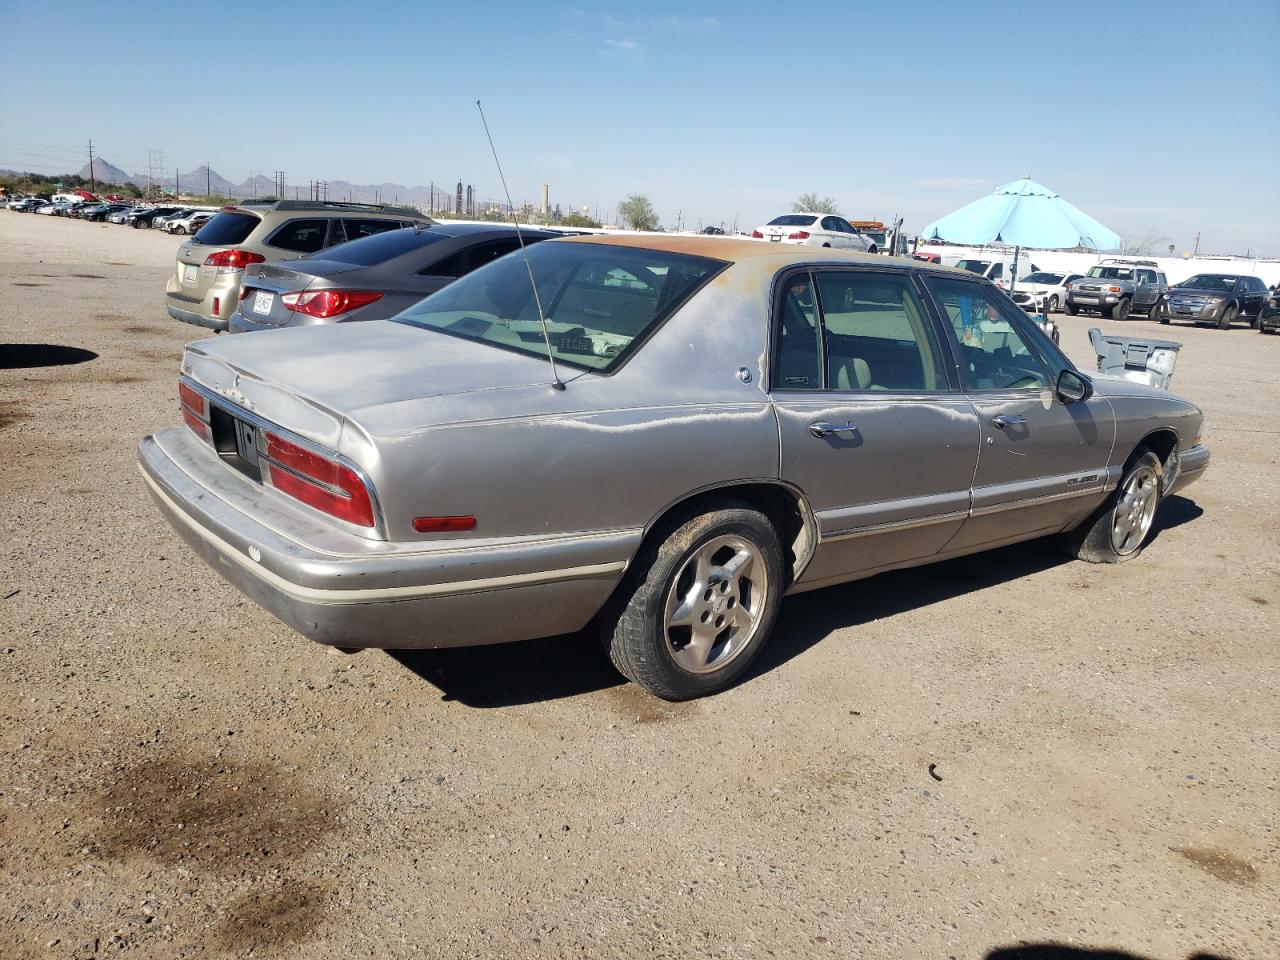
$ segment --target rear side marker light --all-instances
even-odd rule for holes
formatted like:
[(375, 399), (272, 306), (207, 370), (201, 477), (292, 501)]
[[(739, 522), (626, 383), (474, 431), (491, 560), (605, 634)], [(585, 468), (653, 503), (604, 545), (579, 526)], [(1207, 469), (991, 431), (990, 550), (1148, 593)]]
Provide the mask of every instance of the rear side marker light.
[(281, 294), (281, 302), (288, 311), (320, 318), (327, 318), (339, 315), (364, 306), (382, 299), (383, 293), (374, 291), (324, 290), (311, 292), (300, 291)]
[(266, 455), (272, 466), (269, 479), (273, 487), (325, 513), (358, 526), (371, 527), (375, 525), (370, 494), (359, 476), (349, 467), (290, 442), (273, 433), (266, 432)]
[(474, 530), (476, 526), (476, 518), (472, 516), (447, 516), (431, 517), (427, 516), (414, 518), (412, 522), (413, 529), (420, 533), (457, 532)]
[(213, 312), (215, 316), (220, 314), (220, 297), (215, 297), (213, 301)]
[(810, 233), (807, 231), (796, 231), (789, 234), (788, 239), (791, 240), (804, 240), (810, 238)]

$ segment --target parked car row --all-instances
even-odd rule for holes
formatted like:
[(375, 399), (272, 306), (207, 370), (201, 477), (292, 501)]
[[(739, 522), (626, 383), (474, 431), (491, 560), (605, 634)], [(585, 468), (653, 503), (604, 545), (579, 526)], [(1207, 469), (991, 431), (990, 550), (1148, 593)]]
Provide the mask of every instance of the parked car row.
[(136, 228), (156, 227), (179, 235), (193, 232), (216, 212), (216, 208), (150, 204), (133, 204), (125, 202), (88, 200), (84, 198), (59, 195), (52, 198), (38, 197), (11, 198), (5, 205), (10, 210), (76, 218), (92, 221), (128, 224)]
[(168, 289), (171, 314), (258, 333), (190, 343), (182, 360), (178, 391), (183, 423), (143, 439), (138, 452), (148, 486), (163, 514), (198, 555), (255, 601), (310, 639), (342, 648), (429, 648), (494, 643), (596, 629), (621, 673), (662, 698), (684, 699), (721, 691), (743, 675), (768, 639), (785, 595), (1056, 533), (1076, 558), (1107, 564), (1132, 559), (1144, 548), (1160, 503), (1205, 471), (1201, 410), (1156, 386), (1078, 369), (986, 275), (792, 242), (680, 236), (549, 236), (502, 227), (435, 224), (395, 209), (288, 202), (226, 208), (183, 245)]

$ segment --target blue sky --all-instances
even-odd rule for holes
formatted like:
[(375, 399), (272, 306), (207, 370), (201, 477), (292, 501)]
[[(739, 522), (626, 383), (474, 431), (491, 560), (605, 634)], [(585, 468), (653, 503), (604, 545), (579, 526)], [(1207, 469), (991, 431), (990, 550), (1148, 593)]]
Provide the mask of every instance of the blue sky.
[[(516, 200), (537, 201), (540, 183), (550, 183), (553, 202), (587, 205), (604, 217), (632, 191), (650, 196), (664, 224), (737, 223), (747, 228), (787, 209), (797, 193), (811, 191), (837, 198), (842, 213), (854, 219), (905, 217), (910, 231), (1009, 180), (1031, 175), (1124, 235), (1156, 233), (1189, 250), (1198, 231), (1203, 251), (1280, 253), (1280, 1), (1236, 2), (914, 3), (441, 3), (311, 1), (218, 6), (165, 3), (100, 4), (6, 4), (0, 58), (5, 107), (0, 116), (0, 166), (61, 172), (82, 166), (89, 137), (100, 155), (131, 172), (145, 170), (148, 149), (164, 150), (170, 171), (209, 163), (232, 181), (282, 168), (293, 185), (315, 179), (416, 184), (471, 182), (483, 198), (501, 193), (473, 101), (482, 99)], [(34, 41), (52, 31), (61, 38), (54, 47)]]

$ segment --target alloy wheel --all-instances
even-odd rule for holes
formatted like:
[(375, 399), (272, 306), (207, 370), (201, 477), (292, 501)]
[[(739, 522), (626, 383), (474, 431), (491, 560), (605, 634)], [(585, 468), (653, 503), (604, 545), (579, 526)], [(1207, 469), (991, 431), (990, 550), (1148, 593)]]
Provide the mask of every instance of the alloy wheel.
[(1126, 480), (1114, 507), (1112, 519), (1111, 544), (1116, 553), (1123, 556), (1133, 553), (1141, 546), (1151, 528), (1159, 498), (1160, 488), (1159, 479), (1155, 471), (1146, 465), (1135, 470)]
[(702, 545), (689, 557), (672, 583), (666, 598), (663, 629), (669, 652), (682, 669), (695, 674), (709, 673), (723, 668), (747, 648), (758, 629), (768, 596), (769, 586), (767, 568), (760, 550), (752, 543), (740, 536), (726, 535), (713, 538)]

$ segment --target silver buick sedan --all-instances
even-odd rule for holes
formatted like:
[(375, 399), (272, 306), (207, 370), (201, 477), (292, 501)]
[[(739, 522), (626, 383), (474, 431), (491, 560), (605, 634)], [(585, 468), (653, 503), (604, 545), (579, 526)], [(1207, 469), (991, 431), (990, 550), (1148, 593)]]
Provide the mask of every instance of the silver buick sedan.
[(1056, 533), (1081, 560), (1118, 563), (1140, 553), (1161, 500), (1198, 477), (1208, 464), (1198, 407), (1164, 390), (1078, 370), (1006, 296), (981, 277), (917, 262), (713, 237), (588, 237), (546, 241), (486, 265), (389, 320), (275, 331), (193, 343), (183, 357), (179, 387), (182, 425), (146, 437), (139, 448), (144, 477), (163, 513), (197, 554), (264, 608), (315, 641), (344, 648), (424, 648), (496, 643), (598, 628), (617, 669), (661, 698), (686, 699), (719, 691), (739, 678), (767, 641), (784, 595)]

